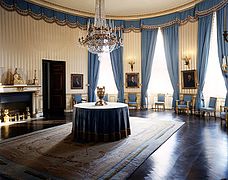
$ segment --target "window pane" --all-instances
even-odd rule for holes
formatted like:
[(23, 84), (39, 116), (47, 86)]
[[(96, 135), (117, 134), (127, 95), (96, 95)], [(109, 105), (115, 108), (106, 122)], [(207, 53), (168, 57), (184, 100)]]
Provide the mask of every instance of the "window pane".
[(209, 97), (220, 97), (225, 98), (226, 92), (225, 82), (224, 81), (221, 70), (218, 57), (217, 37), (217, 29), (216, 16), (214, 16), (212, 26), (211, 37), (209, 53), (208, 64), (207, 70), (206, 72), (205, 83), (203, 91), (203, 93), (206, 101)]
[(98, 86), (105, 86), (105, 92), (109, 94), (116, 94), (118, 93), (114, 79), (112, 68), (111, 64), (110, 55), (109, 53), (104, 53), (99, 57), (100, 63), (100, 69), (99, 73)]
[(155, 50), (154, 58), (152, 66), (152, 69), (151, 76), (148, 88), (148, 94), (155, 94), (159, 93), (172, 94), (173, 92), (172, 84), (171, 83), (168, 72), (166, 62), (164, 47), (163, 41), (163, 37), (160, 29), (159, 28), (158, 35)]

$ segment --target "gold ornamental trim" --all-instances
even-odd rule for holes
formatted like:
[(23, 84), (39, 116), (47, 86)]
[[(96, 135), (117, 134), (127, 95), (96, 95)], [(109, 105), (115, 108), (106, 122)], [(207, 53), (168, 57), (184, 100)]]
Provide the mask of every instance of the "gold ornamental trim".
[[(155, 25), (147, 25), (141, 24), (140, 28), (132, 27), (134, 26), (127, 28), (123, 28), (123, 26), (117, 28), (121, 28), (125, 33), (133, 32), (132, 31), (137, 33), (141, 31), (143, 29), (152, 29), (163, 28), (174, 25), (175, 24), (183, 25), (189, 22), (193, 22), (198, 21), (199, 16), (206, 16), (222, 8), (227, 5), (228, 0), (222, 0), (221, 2), (209, 9), (201, 11), (196, 11), (195, 15), (194, 17), (189, 15), (188, 17), (182, 20), (181, 20), (177, 18), (173, 20), (163, 24)], [(45, 22), (50, 23), (56, 23), (57, 25), (64, 26), (66, 25), (71, 28), (79, 28), (83, 30), (86, 30), (86, 25), (82, 25), (79, 21), (72, 23), (67, 20), (63, 20), (61, 21), (59, 20), (55, 17), (48, 17), (42, 13), (38, 14), (33, 13), (30, 9), (23, 10), (19, 8), (14, 4), (10, 5), (1, 0), (0, 1), (0, 6), (2, 6), (5, 10), (10, 11), (15, 11), (19, 14), (25, 16), (31, 16), (34, 20), (39, 20), (43, 19)], [(57, 10), (50, 7), (49, 7), (51, 3), (47, 2), (44, 0), (26, 0), (40, 6), (46, 6), (37, 2), (44, 2), (49, 4), (48, 8), (53, 10)], [(203, 0), (194, 0), (194, 5), (197, 3), (201, 2)], [(80, 14), (81, 17), (89, 17), (84, 14)], [(137, 15), (138, 18), (146, 18), (143, 16)], [(60, 9), (58, 11), (66, 13), (67, 12)], [(121, 17), (117, 16), (115, 16), (117, 19), (121, 20)], [(169, 13), (168, 12), (171, 13), (172, 12), (168, 11), (167, 11), (167, 15)], [(90, 13), (90, 16), (94, 15)], [(131, 20), (126, 18), (125, 20)], [(152, 18), (153, 17), (148, 15), (148, 16)], [(163, 14), (159, 14), (159, 16), (161, 15)], [(57, 5), (60, 7), (62, 6)], [(67, 13), (69, 13), (68, 10)], [(115, 19), (114, 17), (112, 18)]]
[(228, 0), (224, 0), (222, 1), (215, 6), (212, 7), (212, 8), (202, 11), (196, 11), (196, 15), (199, 16), (206, 16), (224, 7), (228, 2)]
[(51, 17), (51, 18), (46, 16), (46, 15), (39, 13), (41, 14), (36, 14), (31, 11), (30, 9), (26, 10), (22, 10), (15, 5), (16, 4), (10, 5), (9, 5), (0, 0), (0, 6), (4, 8), (5, 10), (10, 11), (15, 11), (19, 14), (23, 16), (30, 16), (34, 19), (37, 20), (41, 20), (42, 18), (45, 22), (50, 23), (56, 23), (57, 25), (64, 26), (66, 25), (71, 28), (79, 28), (83, 30), (87, 29), (86, 28), (86, 25), (81, 25), (78, 21), (74, 23), (72, 23), (66, 20), (61, 21), (57, 19), (55, 18), (57, 17)]
[[(109, 19), (118, 20), (137, 20), (147, 18), (151, 18), (169, 14), (188, 9), (199, 3), (203, 1), (204, 0), (192, 0), (192, 1), (174, 8), (172, 8), (153, 13), (138, 14), (121, 16), (115, 15), (108, 15), (107, 13), (106, 17)], [(66, 12), (70, 14), (79, 16), (88, 17), (94, 17), (94, 13), (91, 13), (87, 11), (84, 11), (67, 7), (62, 6), (55, 3), (49, 2), (45, 0), (28, 0), (26, 1), (31, 2), (35, 4), (44, 6), (53, 10), (57, 10), (66, 13)]]

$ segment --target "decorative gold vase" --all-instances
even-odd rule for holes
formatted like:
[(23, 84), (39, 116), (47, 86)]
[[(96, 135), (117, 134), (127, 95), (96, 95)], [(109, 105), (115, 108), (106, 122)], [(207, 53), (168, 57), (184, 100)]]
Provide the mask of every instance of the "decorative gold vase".
[(102, 106), (107, 105), (107, 101), (106, 103), (103, 99), (105, 94), (105, 87), (104, 86), (102, 87), (97, 87), (97, 95), (99, 99), (95, 104), (97, 106)]

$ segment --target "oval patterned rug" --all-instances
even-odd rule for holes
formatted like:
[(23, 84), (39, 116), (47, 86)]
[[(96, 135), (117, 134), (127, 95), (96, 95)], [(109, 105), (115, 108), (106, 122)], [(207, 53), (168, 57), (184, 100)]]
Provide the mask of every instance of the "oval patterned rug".
[(80, 144), (73, 141), (71, 135), (72, 123), (70, 123), (28, 134), (5, 140), (0, 143), (0, 177), (19, 179), (30, 179), (34, 178), (41, 179), (104, 179), (106, 178), (121, 179), (128, 177), (139, 166), (160, 146), (185, 123), (182, 122), (153, 120), (148, 118), (142, 118), (130, 117), (131, 135), (124, 139), (114, 142), (102, 143)]

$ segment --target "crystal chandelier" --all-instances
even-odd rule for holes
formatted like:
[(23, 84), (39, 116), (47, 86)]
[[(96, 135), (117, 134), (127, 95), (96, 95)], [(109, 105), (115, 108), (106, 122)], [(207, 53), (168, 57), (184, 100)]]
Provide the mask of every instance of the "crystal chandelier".
[(88, 51), (95, 54), (99, 54), (107, 52), (112, 52), (113, 50), (118, 48), (123, 45), (121, 35), (122, 33), (120, 28), (117, 29), (114, 25), (114, 23), (110, 21), (109, 22), (109, 27), (106, 22), (104, 6), (105, 4), (104, 0), (96, 0), (95, 9), (95, 15), (94, 24), (90, 24), (90, 21), (88, 21), (87, 28), (87, 34), (85, 38), (82, 38), (84, 37), (79, 38), (79, 43), (84, 46), (88, 48)]

